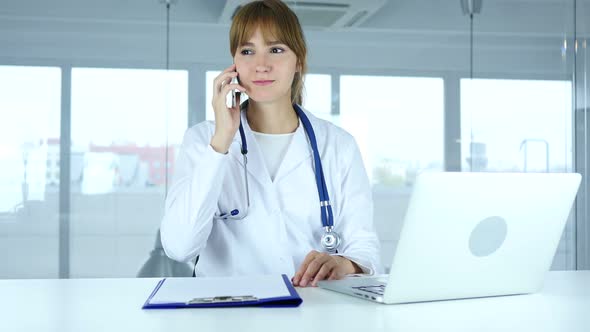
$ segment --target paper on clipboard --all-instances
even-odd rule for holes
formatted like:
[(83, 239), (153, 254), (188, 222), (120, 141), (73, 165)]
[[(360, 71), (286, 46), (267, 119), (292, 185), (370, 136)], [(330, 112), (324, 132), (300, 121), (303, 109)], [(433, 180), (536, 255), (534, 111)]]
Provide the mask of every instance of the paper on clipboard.
[(289, 291), (282, 276), (280, 275), (264, 275), (262, 276), (234, 277), (198, 278), (167, 278), (158, 291), (151, 299), (150, 303), (154, 304), (165, 303), (174, 303), (187, 302), (193, 299), (226, 296), (252, 296), (261, 299), (265, 298), (286, 297), (290, 295)]

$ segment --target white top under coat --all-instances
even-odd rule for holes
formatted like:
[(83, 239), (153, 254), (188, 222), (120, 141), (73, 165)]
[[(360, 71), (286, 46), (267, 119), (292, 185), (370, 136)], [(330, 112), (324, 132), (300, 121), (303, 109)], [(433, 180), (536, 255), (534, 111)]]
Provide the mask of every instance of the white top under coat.
[(281, 134), (269, 134), (252, 131), (255, 137), (261, 151), (268, 171), (273, 182), (277, 172), (293, 137), (295, 133)]

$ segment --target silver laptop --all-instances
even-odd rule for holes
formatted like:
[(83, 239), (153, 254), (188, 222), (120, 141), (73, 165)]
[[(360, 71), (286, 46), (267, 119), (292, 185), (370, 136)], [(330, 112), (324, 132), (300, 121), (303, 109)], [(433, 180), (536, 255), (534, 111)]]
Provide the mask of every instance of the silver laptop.
[(359, 277), (333, 281), (322, 281), (318, 283), (319, 287), (344, 293), (369, 300), (389, 304), (532, 293), (540, 290), (546, 273), (550, 267), (580, 184), (581, 176), (576, 173), (464, 173), (442, 172), (438, 173), (424, 173), (418, 176), (411, 197), (389, 275), (381, 278), (373, 277)]

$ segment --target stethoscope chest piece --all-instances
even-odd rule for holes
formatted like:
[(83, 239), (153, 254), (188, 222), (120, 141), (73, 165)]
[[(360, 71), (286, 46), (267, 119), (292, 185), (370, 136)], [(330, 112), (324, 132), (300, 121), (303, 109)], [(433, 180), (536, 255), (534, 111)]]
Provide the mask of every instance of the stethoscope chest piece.
[(321, 238), (321, 244), (325, 250), (329, 253), (336, 253), (338, 248), (339, 247), (341, 242), (341, 238), (339, 234), (331, 229), (331, 227), (325, 231)]

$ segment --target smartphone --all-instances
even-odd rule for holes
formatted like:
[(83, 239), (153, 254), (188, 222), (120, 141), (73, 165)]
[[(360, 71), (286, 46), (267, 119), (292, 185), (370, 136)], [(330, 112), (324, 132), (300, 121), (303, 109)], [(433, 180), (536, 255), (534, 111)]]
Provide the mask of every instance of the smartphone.
[[(232, 108), (238, 106), (238, 99), (240, 95), (240, 91), (235, 89), (233, 89), (231, 93), (232, 95), (232, 100), (231, 102)], [(231, 81), (231, 84), (239, 84), (239, 80), (238, 77), (234, 77)]]
[[(237, 100), (240, 99), (241, 93), (238, 89), (234, 89), (230, 91), (232, 92), (226, 96), (226, 106), (229, 108), (233, 108), (240, 105), (237, 104), (242, 100)], [(236, 76), (231, 80), (230, 84), (239, 84), (239, 80)]]

